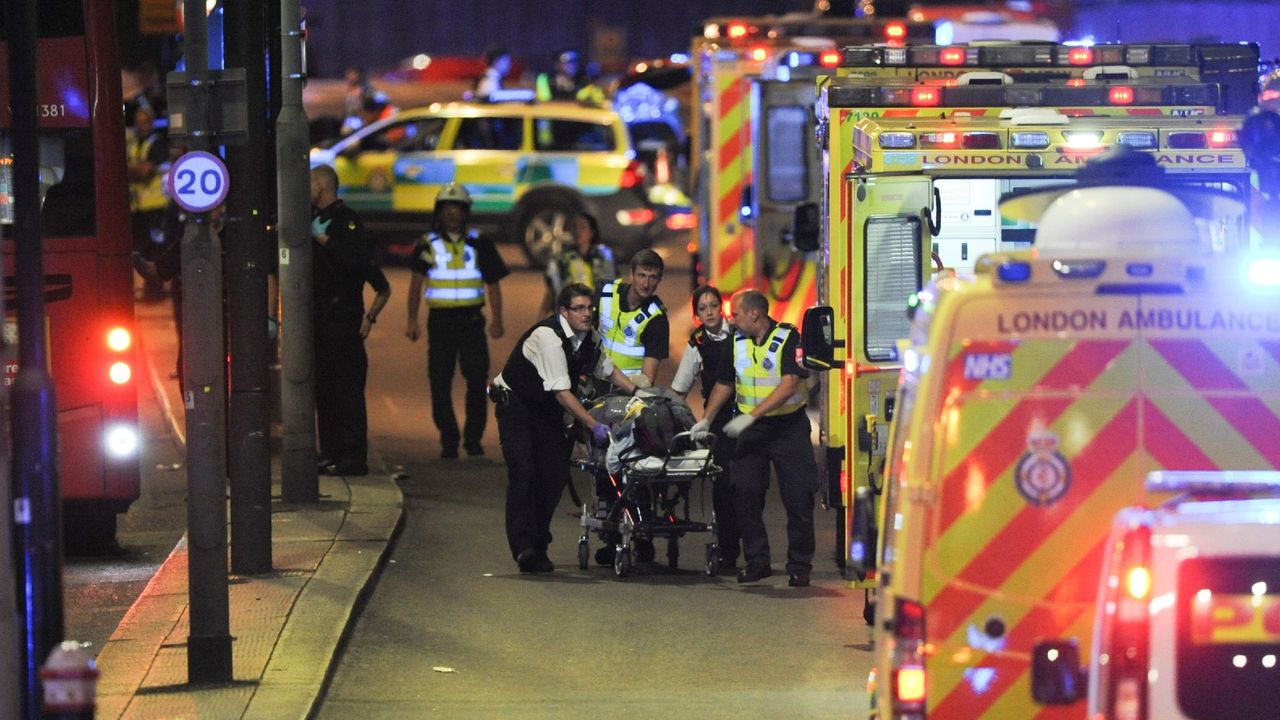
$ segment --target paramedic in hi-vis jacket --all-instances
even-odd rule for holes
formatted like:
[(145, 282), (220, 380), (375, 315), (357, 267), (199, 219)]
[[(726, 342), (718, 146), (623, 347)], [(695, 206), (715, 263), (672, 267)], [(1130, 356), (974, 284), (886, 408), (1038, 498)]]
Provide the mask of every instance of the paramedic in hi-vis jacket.
[(610, 381), (631, 394), (636, 388), (601, 351), (598, 337), (592, 330), (593, 311), (592, 289), (576, 282), (563, 288), (557, 296), (557, 312), (530, 328), (516, 344), (501, 373), (494, 380), (489, 392), (495, 404), (502, 452), (507, 465), (506, 530), (512, 556), (523, 573), (551, 572), (555, 569), (546, 552), (551, 541), (550, 524), (564, 488), (569, 480), (569, 462), (572, 445), (563, 417), (566, 412), (590, 432), (598, 446), (607, 442), (609, 427), (593, 418), (574, 394), (577, 387), (592, 377)]
[(724, 434), (738, 440), (731, 470), (746, 567), (736, 575), (739, 583), (758, 581), (772, 575), (769, 543), (762, 514), (772, 464), (787, 517), (789, 586), (808, 587), (815, 548), (814, 505), (818, 473), (810, 441), (811, 426), (806, 411), (806, 373), (796, 361), (800, 333), (789, 323), (778, 323), (768, 316), (768, 299), (757, 290), (741, 290), (733, 298), (731, 320), (738, 330), (719, 365), (717, 383), (706, 405), (703, 418), (692, 429), (695, 438), (710, 433), (711, 420), (735, 393), (739, 415), (725, 425)]
[[(434, 210), (435, 228), (418, 241), (412, 254), (406, 337), (415, 342), (420, 334), (418, 314), (425, 281), (427, 308), (428, 372), (433, 419), (439, 431), (443, 458), (457, 458), (460, 439), (469, 455), (476, 456), (485, 454), (481, 444), (487, 420), (485, 392), (489, 369), (489, 355), (482, 309), (487, 299), (490, 308), (489, 335), (496, 339), (504, 335), (501, 289), (498, 282), (510, 273), (491, 240), (466, 227), (473, 200), (465, 187), (452, 182), (438, 193)], [(453, 376), (459, 364), (466, 383), (465, 423), (460, 437), (452, 401)]]
[(630, 283), (615, 281), (604, 285), (598, 298), (599, 324), (598, 328), (604, 351), (619, 369), (641, 388), (651, 387), (656, 378), (660, 363), (669, 355), (669, 321), (665, 307), (656, 294), (664, 269), (663, 259), (654, 250), (644, 249), (635, 253), (630, 262)]

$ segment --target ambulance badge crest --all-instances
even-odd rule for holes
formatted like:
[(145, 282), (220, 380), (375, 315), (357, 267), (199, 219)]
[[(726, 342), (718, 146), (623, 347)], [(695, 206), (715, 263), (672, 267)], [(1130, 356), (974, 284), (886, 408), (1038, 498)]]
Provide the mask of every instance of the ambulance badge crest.
[(1015, 468), (1015, 481), (1018, 491), (1032, 504), (1043, 507), (1056, 503), (1069, 489), (1071, 482), (1071, 469), (1067, 459), (1058, 451), (1059, 439), (1056, 434), (1043, 430), (1034, 430), (1027, 435), (1027, 450), (1018, 461)]

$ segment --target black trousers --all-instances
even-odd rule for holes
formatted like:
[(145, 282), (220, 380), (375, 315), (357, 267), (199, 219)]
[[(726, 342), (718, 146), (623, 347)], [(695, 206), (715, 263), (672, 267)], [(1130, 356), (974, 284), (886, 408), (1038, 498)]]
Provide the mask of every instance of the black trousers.
[(715, 480), (712, 489), (712, 504), (716, 519), (717, 528), (717, 543), (722, 565), (731, 566), (736, 562), (741, 553), (741, 536), (736, 497), (732, 481), (732, 460), (736, 452), (736, 440), (723, 435), (724, 426), (734, 415), (722, 412), (713, 420), (710, 430), (718, 435), (718, 440), (712, 454), (715, 462), (724, 472)]
[(787, 533), (788, 539), (787, 572), (810, 573), (815, 549), (814, 498), (818, 488), (818, 473), (810, 441), (810, 423), (804, 409), (782, 416), (762, 418), (747, 429), (738, 439), (733, 468), (732, 482), (736, 498), (745, 559), (750, 565), (766, 565), (770, 563), (770, 549), (763, 516), (770, 466), (777, 475), (780, 496), (787, 515)]
[(368, 362), (363, 341), (359, 334), (362, 307), (347, 304), (326, 302), (319, 298), (315, 299), (314, 317), (316, 398), (318, 440), (320, 456), (336, 463), (367, 466), (367, 418), (365, 392)]
[[(428, 349), (428, 375), (430, 387), (433, 419), (439, 431), (442, 447), (457, 449), (460, 438), (467, 447), (480, 446), (485, 430), (488, 410), (486, 396), (489, 368), (489, 355), (485, 329), (485, 319), (479, 307), (460, 309), (430, 309), (427, 321)], [(466, 384), (465, 407), (465, 425), (460, 436), (452, 401), (452, 386), (455, 369), (460, 365)]]
[(563, 430), (562, 411), (558, 403), (554, 406), (531, 406), (513, 395), (509, 405), (498, 405), (495, 411), (503, 457), (507, 465), (508, 481), (505, 514), (507, 536), (512, 558), (528, 548), (543, 554), (551, 542), (550, 524), (570, 474), (569, 461), (572, 444)]

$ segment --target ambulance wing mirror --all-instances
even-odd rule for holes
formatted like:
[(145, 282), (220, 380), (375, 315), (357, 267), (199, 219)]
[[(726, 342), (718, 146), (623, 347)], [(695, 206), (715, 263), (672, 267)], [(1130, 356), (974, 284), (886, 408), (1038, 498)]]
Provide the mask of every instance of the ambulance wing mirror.
[(869, 570), (875, 563), (877, 539), (877, 530), (875, 525), (876, 509), (875, 496), (869, 487), (857, 487), (854, 501), (847, 568), (858, 581), (865, 580)]
[(1044, 705), (1072, 705), (1085, 697), (1087, 685), (1087, 673), (1081, 668), (1078, 644), (1075, 639), (1037, 640), (1033, 649), (1031, 688), (1034, 702)]
[(798, 251), (803, 253), (816, 251), (820, 248), (821, 234), (821, 226), (819, 208), (818, 203), (806, 202), (798, 205), (794, 211), (791, 236), (793, 247)]
[(834, 310), (829, 306), (816, 306), (806, 310), (802, 321), (801, 338), (801, 348), (803, 356), (803, 364), (808, 370), (833, 370), (837, 365), (834, 355), (835, 348), (844, 346), (844, 342), (836, 340), (834, 336)]

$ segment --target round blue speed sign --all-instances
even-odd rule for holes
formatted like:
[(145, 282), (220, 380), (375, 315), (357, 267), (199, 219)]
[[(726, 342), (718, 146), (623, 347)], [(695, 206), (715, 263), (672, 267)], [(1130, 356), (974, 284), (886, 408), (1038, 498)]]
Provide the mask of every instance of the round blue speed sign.
[(229, 187), (229, 174), (226, 166), (218, 156), (204, 151), (192, 151), (183, 155), (173, 162), (167, 177), (167, 188), (169, 196), (183, 208), (191, 212), (206, 212), (221, 204), (226, 198)]

